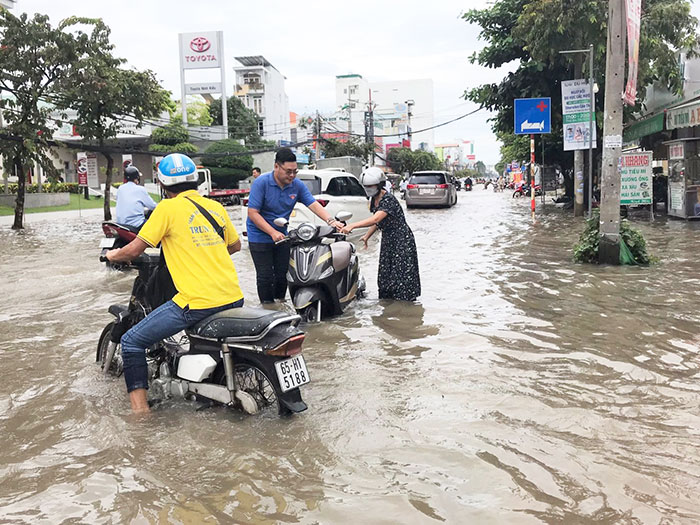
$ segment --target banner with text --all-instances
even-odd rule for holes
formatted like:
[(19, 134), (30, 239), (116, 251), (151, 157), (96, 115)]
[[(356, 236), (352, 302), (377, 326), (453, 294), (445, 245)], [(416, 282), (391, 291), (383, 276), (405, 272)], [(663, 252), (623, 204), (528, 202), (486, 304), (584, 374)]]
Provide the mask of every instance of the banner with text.
[(641, 10), (641, 0), (626, 0), (626, 17), (628, 50), (628, 78), (624, 96), (624, 100), (625, 104), (632, 106), (636, 104), (637, 88), (638, 60), (640, 36)]
[[(564, 146), (565, 151), (588, 149), (589, 145), (590, 92), (588, 80), (578, 79), (576, 80), (562, 81), (562, 100), (563, 122)], [(593, 137), (592, 147), (596, 149), (597, 132), (596, 134), (595, 113), (594, 112), (592, 133)]]
[(620, 205), (645, 204), (652, 204), (653, 183), (652, 178), (652, 152), (635, 152), (621, 154), (621, 180)]

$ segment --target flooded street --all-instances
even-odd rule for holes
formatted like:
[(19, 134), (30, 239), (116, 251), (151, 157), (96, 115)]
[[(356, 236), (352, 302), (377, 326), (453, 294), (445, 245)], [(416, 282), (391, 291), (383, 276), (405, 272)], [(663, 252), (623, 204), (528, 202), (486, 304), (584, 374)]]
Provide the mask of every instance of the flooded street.
[[(308, 327), (304, 352), (312, 381), (302, 392), (310, 410), (291, 418), (251, 417), (218, 408), (196, 412), (194, 403), (170, 400), (142, 421), (131, 417), (123, 379), (103, 379), (94, 361), (98, 336), (110, 319), (108, 304), (127, 301), (134, 274), (109, 273), (98, 261), (99, 218), (33, 224), (23, 235), (0, 228), (0, 368), (3, 376), (0, 388), (0, 523), (523, 523), (697, 523), (700, 519), (700, 260), (697, 254), (700, 224), (677, 221), (636, 222), (661, 263), (651, 268), (582, 266), (573, 263), (571, 249), (584, 223), (551, 207), (530, 224), (529, 202), (478, 188), (459, 194), (459, 204), (451, 209), (410, 210), (407, 215), (418, 245), (424, 290), (419, 305), (376, 300), (378, 238), (360, 256), (370, 293), (338, 318)], [(246, 249), (234, 257), (248, 305), (257, 305), (252, 261)]]

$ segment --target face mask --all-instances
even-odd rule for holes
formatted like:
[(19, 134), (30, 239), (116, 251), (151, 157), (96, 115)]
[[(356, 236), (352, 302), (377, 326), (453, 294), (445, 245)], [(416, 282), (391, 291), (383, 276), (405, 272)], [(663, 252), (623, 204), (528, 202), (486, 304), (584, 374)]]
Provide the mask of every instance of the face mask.
[(364, 189), (368, 197), (374, 197), (379, 191), (379, 187), (377, 186), (364, 186)]

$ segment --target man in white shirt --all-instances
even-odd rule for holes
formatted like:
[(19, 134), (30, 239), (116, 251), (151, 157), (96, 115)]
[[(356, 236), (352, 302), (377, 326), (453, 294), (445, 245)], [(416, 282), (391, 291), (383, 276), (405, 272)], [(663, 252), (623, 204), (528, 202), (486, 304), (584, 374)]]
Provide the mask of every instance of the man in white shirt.
[(139, 228), (146, 222), (145, 209), (153, 210), (157, 205), (144, 187), (139, 185), (140, 173), (138, 169), (133, 165), (129, 165), (124, 171), (124, 177), (125, 183), (118, 189), (116, 197), (116, 222), (121, 224)]

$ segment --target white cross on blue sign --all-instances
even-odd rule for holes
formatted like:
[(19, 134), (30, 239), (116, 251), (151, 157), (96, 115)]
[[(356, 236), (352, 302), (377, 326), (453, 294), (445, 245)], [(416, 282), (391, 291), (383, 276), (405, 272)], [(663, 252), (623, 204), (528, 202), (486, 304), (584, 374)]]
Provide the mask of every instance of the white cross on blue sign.
[(514, 122), (515, 134), (545, 134), (551, 132), (551, 98), (548, 97), (544, 98), (514, 99)]

